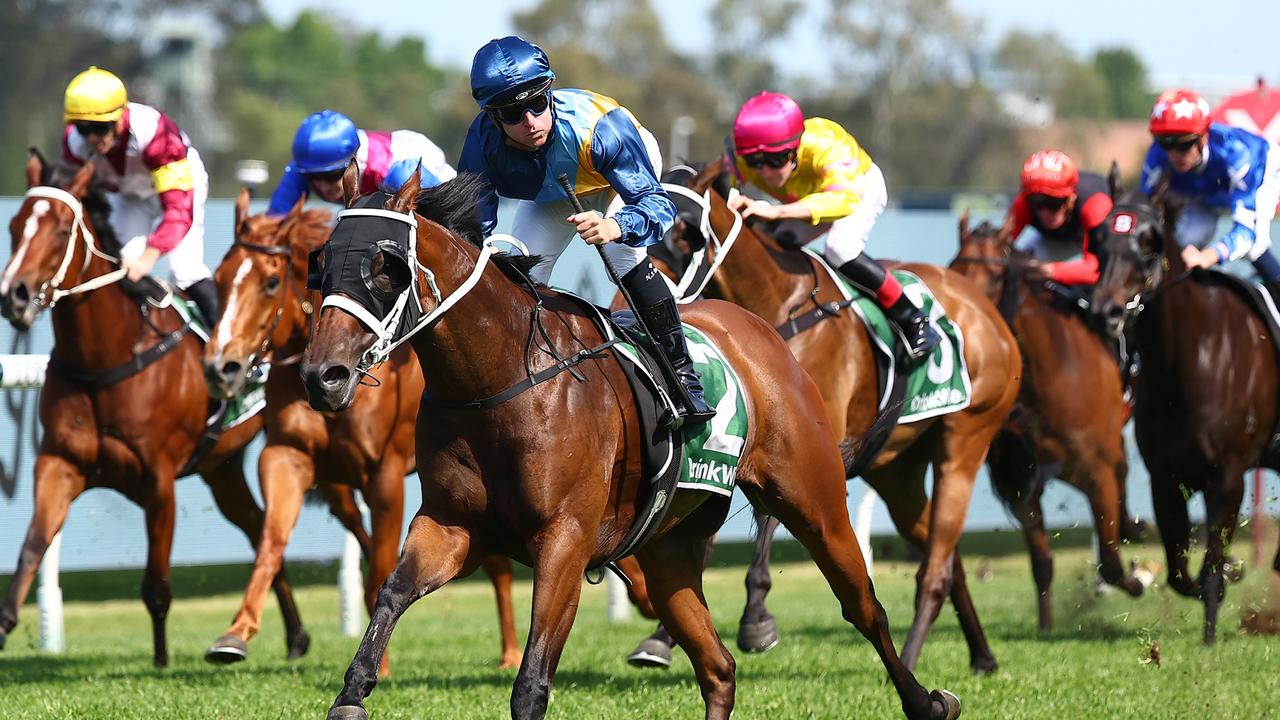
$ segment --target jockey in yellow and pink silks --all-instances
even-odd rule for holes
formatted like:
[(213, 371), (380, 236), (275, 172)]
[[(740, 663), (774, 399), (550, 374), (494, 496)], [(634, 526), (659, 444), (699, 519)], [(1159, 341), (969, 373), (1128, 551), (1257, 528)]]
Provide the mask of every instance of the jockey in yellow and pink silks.
[(825, 259), (852, 282), (870, 292), (903, 336), (911, 360), (925, 358), (941, 339), (921, 310), (907, 298), (897, 280), (863, 251), (873, 225), (886, 206), (887, 193), (882, 173), (858, 142), (838, 123), (819, 117), (806, 118), (795, 101), (784, 95), (764, 91), (743, 104), (735, 121), (733, 136), (734, 165), (738, 178), (759, 188), (781, 202), (777, 205), (737, 195), (730, 204), (744, 216), (779, 221), (779, 231), (793, 235), (796, 244), (804, 244), (826, 233)]

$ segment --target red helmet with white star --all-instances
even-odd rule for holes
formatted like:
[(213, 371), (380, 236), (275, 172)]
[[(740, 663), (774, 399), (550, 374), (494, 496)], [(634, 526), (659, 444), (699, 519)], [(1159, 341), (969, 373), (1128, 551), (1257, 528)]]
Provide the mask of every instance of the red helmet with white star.
[(1200, 135), (1207, 131), (1210, 123), (1210, 107), (1203, 97), (1196, 93), (1185, 89), (1171, 89), (1160, 95), (1153, 108), (1150, 119), (1150, 131), (1152, 135)]

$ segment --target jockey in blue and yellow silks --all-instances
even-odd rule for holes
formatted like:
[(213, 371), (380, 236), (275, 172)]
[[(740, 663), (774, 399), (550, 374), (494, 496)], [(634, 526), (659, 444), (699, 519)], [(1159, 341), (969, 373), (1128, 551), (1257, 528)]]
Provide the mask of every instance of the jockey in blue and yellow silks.
[[(486, 235), (495, 229), (499, 196), (518, 200), (512, 231), (532, 252), (548, 260), (533, 270), (533, 280), (547, 282), (557, 259), (577, 231), (587, 243), (601, 245), (687, 391), (691, 406), (680, 411), (687, 421), (704, 422), (714, 416), (714, 410), (708, 406), (682, 334), (677, 306), (668, 286), (646, 256), (645, 246), (657, 243), (674, 222), (675, 206), (658, 181), (662, 160), (653, 136), (641, 127), (633, 115), (610, 98), (585, 90), (551, 88), (555, 75), (543, 50), (517, 36), (491, 40), (476, 53), (471, 70), (472, 93), (482, 111), (468, 130), (458, 169), (483, 176), (490, 186), (480, 200), (480, 218)], [(575, 215), (556, 178), (567, 174), (586, 211)]]

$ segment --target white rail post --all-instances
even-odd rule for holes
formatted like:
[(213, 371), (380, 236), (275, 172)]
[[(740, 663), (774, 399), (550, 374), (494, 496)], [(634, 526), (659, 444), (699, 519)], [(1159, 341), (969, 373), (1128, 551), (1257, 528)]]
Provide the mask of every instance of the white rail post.
[(877, 496), (873, 489), (868, 488), (860, 499), (855, 512), (855, 534), (863, 555), (868, 577), (873, 577), (873, 552), (871, 542), (871, 534), (872, 514)]
[(605, 580), (607, 604), (607, 619), (612, 623), (621, 623), (630, 621), (632, 617), (632, 610), (625, 583), (614, 572), (605, 570)]
[(65, 649), (65, 640), (63, 616), (63, 600), (59, 579), (61, 532), (57, 532), (47, 549), (40, 566), (37, 594), (39, 617), (40, 646), (43, 651), (54, 653), (62, 653)]
[[(339, 595), (340, 625), (341, 635), (348, 637), (359, 637), (365, 625), (364, 618), (364, 589), (361, 568), (361, 550), (356, 536), (350, 532), (346, 532), (338, 575)], [(363, 521), (368, 514), (368, 509), (362, 498), (357, 495), (357, 504)]]

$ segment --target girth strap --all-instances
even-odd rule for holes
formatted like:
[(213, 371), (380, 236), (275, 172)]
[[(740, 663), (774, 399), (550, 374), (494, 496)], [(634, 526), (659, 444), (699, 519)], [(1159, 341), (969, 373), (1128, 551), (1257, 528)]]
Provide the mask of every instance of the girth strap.
[(104, 371), (88, 371), (69, 367), (59, 361), (56, 353), (50, 356), (50, 366), (60, 377), (85, 389), (96, 390), (110, 386), (136, 374), (177, 348), (189, 328), (189, 324), (185, 324), (177, 329), (165, 335), (154, 345), (140, 353), (135, 354), (130, 360)]
[(507, 401), (573, 367), (589, 359), (601, 359), (607, 357), (605, 350), (619, 343), (619, 339), (612, 339), (592, 348), (582, 350), (559, 361), (544, 370), (530, 374), (524, 379), (498, 393), (488, 397), (470, 401), (450, 401), (435, 397), (424, 391), (422, 400), (445, 408), (487, 409), (495, 407)]
[(785, 341), (825, 320), (838, 317), (840, 312), (853, 304), (854, 300), (844, 300), (837, 303), (829, 303), (825, 304), (814, 302), (815, 309), (796, 316), (792, 316), (785, 322), (774, 328)]

